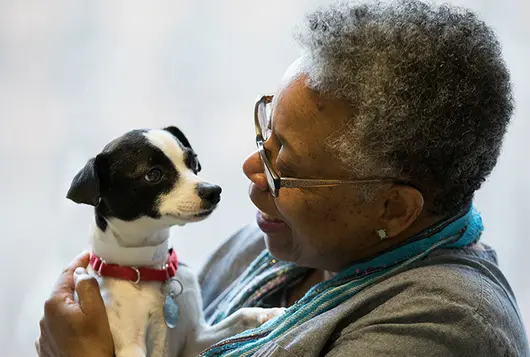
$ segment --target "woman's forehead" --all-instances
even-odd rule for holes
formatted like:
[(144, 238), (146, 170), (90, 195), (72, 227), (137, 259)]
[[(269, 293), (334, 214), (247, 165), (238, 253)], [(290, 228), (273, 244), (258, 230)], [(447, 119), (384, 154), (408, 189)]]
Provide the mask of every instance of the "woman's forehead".
[(338, 169), (340, 165), (335, 163), (327, 150), (325, 145), (327, 138), (335, 132), (344, 121), (345, 114), (341, 106), (335, 105), (334, 101), (326, 100), (307, 87), (304, 75), (294, 80), (275, 96), (275, 100), (273, 104), (272, 123), (273, 130), (280, 139), (284, 148), (283, 160), (303, 162), (306, 167), (315, 165), (319, 168), (325, 161), (326, 165), (323, 174), (337, 174), (333, 170)]
[(329, 133), (337, 128), (337, 126), (343, 124), (346, 117), (346, 112), (345, 107), (336, 101), (324, 97), (311, 89), (306, 85), (307, 75), (302, 75), (291, 79), (275, 96), (272, 105), (272, 117), (275, 130), (280, 131), (294, 131), (298, 134), (304, 132)]
[(293, 131), (299, 134), (309, 131), (316, 123), (317, 106), (313, 102), (313, 98), (309, 95), (309, 91), (305, 85), (303, 77), (298, 77), (278, 92), (273, 101), (272, 114), (273, 125), (276, 131), (281, 132), (282, 136), (287, 136), (289, 132)]

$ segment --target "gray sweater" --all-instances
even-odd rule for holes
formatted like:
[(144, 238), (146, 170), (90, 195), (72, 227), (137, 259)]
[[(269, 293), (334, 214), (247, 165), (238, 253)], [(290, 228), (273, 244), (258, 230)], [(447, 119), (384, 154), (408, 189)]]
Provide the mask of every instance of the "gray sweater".
[[(439, 249), (407, 270), (365, 289), (335, 308), (301, 325), (268, 344), (258, 351), (254, 356), (298, 357), (389, 356), (471, 356), (475, 357), (504, 356), (530, 357), (528, 342), (522, 320), (513, 292), (497, 265), (495, 252), (487, 247), (486, 252), (469, 249)], [(247, 226), (226, 241), (209, 259), (199, 276), (203, 294), (206, 317), (210, 317), (223, 293), (265, 247), (262, 234), (256, 226)], [(279, 299), (271, 305), (280, 306)]]

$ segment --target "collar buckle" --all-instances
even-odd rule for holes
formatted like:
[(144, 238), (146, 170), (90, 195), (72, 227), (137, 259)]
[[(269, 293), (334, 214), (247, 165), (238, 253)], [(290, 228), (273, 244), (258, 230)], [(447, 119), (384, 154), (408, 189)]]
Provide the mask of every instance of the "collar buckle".
[(141, 280), (141, 274), (139, 269), (135, 267), (131, 267), (136, 273), (137, 274), (137, 278), (134, 282), (135, 284), (139, 284)]

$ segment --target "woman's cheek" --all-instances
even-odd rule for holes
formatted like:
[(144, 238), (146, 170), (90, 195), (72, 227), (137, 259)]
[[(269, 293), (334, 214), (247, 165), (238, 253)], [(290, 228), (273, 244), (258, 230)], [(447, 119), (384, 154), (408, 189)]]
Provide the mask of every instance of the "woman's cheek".
[[(290, 192), (289, 195), (284, 195), (282, 199), (278, 200), (277, 207), (278, 210), (295, 235), (306, 236), (316, 232), (322, 224), (322, 218), (318, 208), (318, 202), (314, 202), (308, 195), (300, 194), (300, 192)], [(280, 199), (281, 195), (277, 198)]]

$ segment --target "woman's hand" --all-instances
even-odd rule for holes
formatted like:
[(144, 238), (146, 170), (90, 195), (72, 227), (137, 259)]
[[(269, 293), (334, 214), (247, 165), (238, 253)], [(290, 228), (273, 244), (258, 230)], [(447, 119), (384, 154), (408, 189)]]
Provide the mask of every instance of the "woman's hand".
[[(100, 294), (99, 286), (96, 280), (88, 275), (85, 270), (89, 262), (89, 252), (84, 252), (73, 260), (60, 276), (49, 299), (44, 304), (44, 315), (40, 322), (40, 336), (35, 344), (39, 357), (93, 357), (97, 356), (106, 357), (112, 357), (114, 349), (112, 337), (103, 300)], [(79, 302), (74, 300), (74, 288), (77, 293)]]

